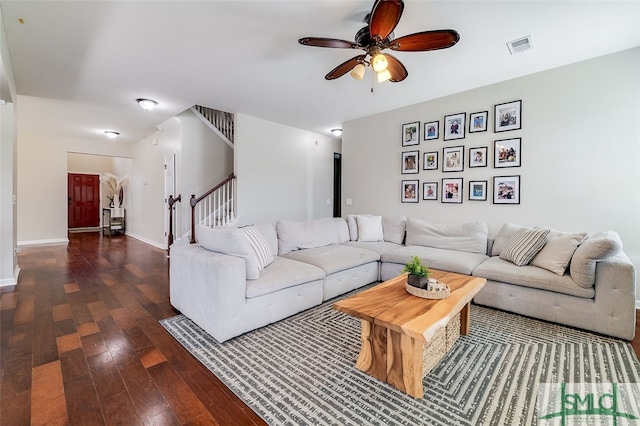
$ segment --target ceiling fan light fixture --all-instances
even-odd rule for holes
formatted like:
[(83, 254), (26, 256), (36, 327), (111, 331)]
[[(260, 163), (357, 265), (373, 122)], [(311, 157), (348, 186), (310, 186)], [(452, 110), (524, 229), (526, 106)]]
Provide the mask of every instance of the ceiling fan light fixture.
[(352, 69), (350, 73), (351, 77), (355, 79), (356, 80), (362, 80), (364, 76), (365, 72), (365, 66), (361, 63), (359, 63)]
[(105, 134), (108, 138), (113, 139), (117, 138), (119, 136), (119, 132), (113, 131), (104, 131)]
[(149, 111), (153, 109), (157, 106), (157, 102), (153, 100), (149, 99), (141, 98), (139, 98), (135, 100), (140, 106), (142, 108), (147, 111)]
[(386, 69), (377, 73), (377, 79), (378, 83), (381, 83), (390, 80), (392, 76), (388, 69)]
[(388, 65), (388, 61), (384, 54), (378, 53), (372, 59), (371, 63), (374, 70), (375, 71), (379, 73), (383, 71), (387, 70)]

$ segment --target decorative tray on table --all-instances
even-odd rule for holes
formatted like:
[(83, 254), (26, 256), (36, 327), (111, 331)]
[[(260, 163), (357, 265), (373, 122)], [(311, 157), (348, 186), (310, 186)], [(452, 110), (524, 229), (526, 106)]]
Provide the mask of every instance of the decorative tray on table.
[(450, 295), (450, 289), (448, 285), (433, 278), (429, 278), (427, 284), (427, 288), (423, 289), (413, 286), (407, 283), (406, 288), (407, 292), (415, 296), (427, 299), (444, 299)]

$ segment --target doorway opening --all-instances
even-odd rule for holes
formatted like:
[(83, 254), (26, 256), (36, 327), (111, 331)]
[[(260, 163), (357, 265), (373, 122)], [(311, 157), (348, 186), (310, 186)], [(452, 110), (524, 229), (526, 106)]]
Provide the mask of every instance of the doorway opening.
[(341, 153), (334, 153), (334, 161), (333, 184), (333, 217), (341, 217)]

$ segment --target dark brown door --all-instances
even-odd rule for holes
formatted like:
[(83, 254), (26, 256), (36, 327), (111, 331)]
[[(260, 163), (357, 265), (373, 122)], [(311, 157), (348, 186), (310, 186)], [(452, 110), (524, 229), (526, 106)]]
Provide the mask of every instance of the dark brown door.
[(98, 227), (100, 222), (99, 212), (100, 204), (100, 184), (99, 175), (79, 174), (68, 173), (68, 228), (94, 227)]

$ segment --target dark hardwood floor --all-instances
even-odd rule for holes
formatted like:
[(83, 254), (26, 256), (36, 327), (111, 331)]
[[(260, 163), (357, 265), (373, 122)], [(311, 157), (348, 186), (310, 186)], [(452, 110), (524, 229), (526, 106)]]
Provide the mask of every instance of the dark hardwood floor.
[[(69, 234), (70, 245), (25, 248), (19, 256), (21, 271), (19, 283), (13, 291), (2, 292), (0, 301), (0, 425), (56, 424), (89, 425), (107, 424), (148, 425), (201, 424), (264, 425), (263, 421), (185, 350), (159, 325), (158, 320), (177, 314), (169, 303), (168, 260), (164, 251), (125, 236), (104, 237), (99, 233)], [(640, 316), (637, 311), (636, 339), (631, 343), (640, 357)]]
[(157, 321), (177, 314), (169, 304), (168, 263), (166, 252), (125, 236), (104, 237), (99, 233), (69, 233), (70, 245), (25, 248), (19, 256), (20, 276), (14, 291), (1, 293), (0, 302), (0, 425), (64, 424), (83, 425), (117, 424), (128, 425), (172, 425), (187, 424), (262, 425), (266, 424), (167, 333)]

